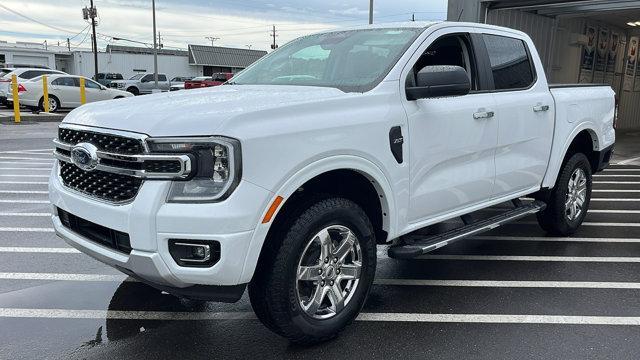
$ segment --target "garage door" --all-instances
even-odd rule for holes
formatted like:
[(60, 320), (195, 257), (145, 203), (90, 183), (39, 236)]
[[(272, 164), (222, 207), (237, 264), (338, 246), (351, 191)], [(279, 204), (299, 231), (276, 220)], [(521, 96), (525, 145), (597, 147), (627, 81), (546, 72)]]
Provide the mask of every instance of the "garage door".
[(50, 67), (49, 61), (47, 56), (35, 56), (19, 55), (15, 55), (14, 54), (12, 63), (14, 64), (27, 65), (38, 65)]

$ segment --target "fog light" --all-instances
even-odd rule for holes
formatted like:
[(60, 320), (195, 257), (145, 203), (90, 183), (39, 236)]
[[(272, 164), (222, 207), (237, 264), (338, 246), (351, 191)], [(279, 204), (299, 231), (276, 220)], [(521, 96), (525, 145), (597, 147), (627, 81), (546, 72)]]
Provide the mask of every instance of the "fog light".
[(212, 266), (219, 259), (220, 249), (220, 244), (215, 241), (173, 239), (169, 243), (169, 252), (178, 265), (190, 267), (207, 266)]

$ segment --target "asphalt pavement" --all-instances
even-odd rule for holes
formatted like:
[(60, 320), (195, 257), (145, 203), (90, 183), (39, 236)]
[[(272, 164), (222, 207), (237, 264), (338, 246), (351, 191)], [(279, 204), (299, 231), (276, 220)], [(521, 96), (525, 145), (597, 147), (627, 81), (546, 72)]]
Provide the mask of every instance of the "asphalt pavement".
[(609, 169), (595, 176), (592, 205), (582, 228), (571, 238), (547, 237), (531, 217), (441, 249), (419, 259), (405, 262), (387, 258), (385, 246), (379, 247), (377, 281), (359, 318), (334, 341), (311, 347), (296, 347), (268, 331), (256, 320), (246, 295), (236, 304), (200, 303), (179, 299), (145, 286), (69, 247), (53, 233), (47, 199), (47, 177), (53, 162), (51, 140), (55, 135), (56, 123), (30, 123), (17, 126), (0, 124), (0, 359), (207, 359), (272, 358), (499, 359), (634, 359), (640, 354), (640, 164), (640, 133), (628, 132), (621, 134), (620, 154)]

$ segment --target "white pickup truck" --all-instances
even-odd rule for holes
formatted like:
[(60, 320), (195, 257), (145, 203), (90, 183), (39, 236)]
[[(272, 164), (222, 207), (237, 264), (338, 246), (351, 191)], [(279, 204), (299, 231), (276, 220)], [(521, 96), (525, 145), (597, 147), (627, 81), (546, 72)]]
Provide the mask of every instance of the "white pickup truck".
[[(426, 23), (411, 22), (334, 30), (297, 39), (266, 56), (222, 86), (86, 105), (71, 112), (60, 126), (54, 154), (58, 160), (50, 177), (49, 191), (56, 233), (77, 249), (141, 281), (173, 294), (199, 300), (237, 301), (247, 288), (256, 315), (268, 328), (298, 344), (328, 340), (356, 318), (371, 288), (376, 268), (376, 245), (389, 244), (389, 256), (407, 260), (482, 231), (536, 212), (541, 226), (551, 234), (570, 235), (581, 225), (591, 198), (592, 175), (607, 166), (614, 146), (614, 93), (609, 86), (549, 86), (533, 41), (523, 32), (493, 26), (448, 22)], [(461, 217), (465, 225), (427, 236), (421, 228)], [(493, 216), (477, 219), (472, 213), (502, 203), (514, 204)]]

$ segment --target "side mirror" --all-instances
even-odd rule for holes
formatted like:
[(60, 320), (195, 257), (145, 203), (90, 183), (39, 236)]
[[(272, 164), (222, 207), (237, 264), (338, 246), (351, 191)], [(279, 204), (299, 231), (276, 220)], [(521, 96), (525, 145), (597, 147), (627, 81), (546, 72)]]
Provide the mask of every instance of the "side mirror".
[(101, 85), (100, 88), (100, 90), (107, 90), (107, 87), (103, 85)]
[(437, 65), (435, 66), (427, 66), (423, 68), (417, 73), (415, 86), (406, 86), (406, 95), (408, 100), (415, 100), (423, 98), (430, 98), (452, 96), (459, 96), (468, 94), (472, 88), (466, 70), (459, 66)]

